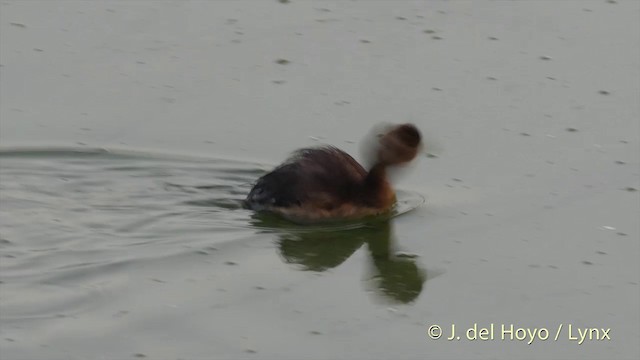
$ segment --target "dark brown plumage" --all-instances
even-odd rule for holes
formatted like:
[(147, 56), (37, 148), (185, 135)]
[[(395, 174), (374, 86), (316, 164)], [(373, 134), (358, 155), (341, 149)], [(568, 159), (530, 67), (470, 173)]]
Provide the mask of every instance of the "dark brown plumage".
[(395, 194), (386, 177), (386, 167), (411, 161), (415, 157), (420, 146), (420, 132), (411, 123), (393, 127), (379, 138), (375, 164), (368, 172), (349, 155), (341, 150), (330, 146), (298, 150), (289, 159), (269, 173), (259, 178), (245, 200), (246, 207), (260, 211), (270, 211), (294, 220), (312, 221), (317, 220), (351, 218), (380, 214), (390, 210), (395, 202)]

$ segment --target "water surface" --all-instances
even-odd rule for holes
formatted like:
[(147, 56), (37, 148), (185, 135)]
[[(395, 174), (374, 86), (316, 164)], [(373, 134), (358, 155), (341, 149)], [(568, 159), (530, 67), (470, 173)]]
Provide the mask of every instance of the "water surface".
[[(640, 197), (640, 20), (640, 2), (631, 0), (497, 1), (109, 1), (4, 1), (0, 2), (0, 143), (5, 150), (0, 156), (0, 355), (9, 359), (368, 359), (481, 358), (504, 359), (559, 358), (565, 359), (640, 358)], [(413, 122), (425, 134), (425, 151), (434, 152), (433, 138), (443, 146), (433, 157), (420, 157), (407, 175), (398, 179), (403, 215), (387, 220), (305, 227), (248, 212), (238, 205), (254, 180), (295, 149), (324, 143), (339, 147), (358, 159), (358, 142), (377, 122)], [(459, 328), (507, 324), (522, 328), (611, 328), (611, 340), (576, 343), (565, 335), (557, 341), (452, 341), (428, 339), (427, 328), (434, 324)], [(95, 151), (84, 147), (137, 150), (133, 151)]]
[[(236, 291), (255, 292), (257, 297), (266, 290), (287, 293), (294, 284), (273, 286), (245, 271), (268, 272), (269, 281), (298, 278), (298, 270), (314, 276), (335, 269), (358, 252), (368, 259), (360, 280), (351, 285), (372, 296), (371, 301), (404, 304), (412, 303), (420, 296), (427, 274), (414, 255), (397, 251), (392, 233), (392, 218), (420, 206), (425, 201), (421, 194), (407, 191), (398, 191), (398, 204), (390, 216), (313, 225), (298, 225), (273, 215), (244, 210), (242, 203), (252, 184), (269, 166), (231, 160), (171, 156), (140, 152), (79, 148), (3, 149), (0, 153), (0, 175), (1, 261), (3, 334), (10, 348), (18, 337), (47, 332), (65, 322), (81, 323), (92, 318), (101, 323), (107, 319), (119, 326), (128, 327), (126, 315), (135, 311), (136, 304), (113, 307), (128, 292), (146, 291), (146, 287), (160, 286), (168, 293), (180, 293), (182, 285), (171, 289), (177, 275), (190, 283), (196, 275), (204, 277), (209, 293), (197, 301), (211, 303), (209, 313), (224, 312), (224, 298)], [(47, 347), (47, 339), (32, 335), (27, 341)], [(174, 306), (156, 299), (147, 305), (160, 306), (156, 311), (162, 315), (164, 306)], [(269, 267), (257, 264), (244, 267), (253, 256)], [(205, 265), (194, 273), (193, 262)], [(230, 277), (219, 283), (220, 273)], [(165, 274), (164, 268), (173, 268), (172, 274)]]

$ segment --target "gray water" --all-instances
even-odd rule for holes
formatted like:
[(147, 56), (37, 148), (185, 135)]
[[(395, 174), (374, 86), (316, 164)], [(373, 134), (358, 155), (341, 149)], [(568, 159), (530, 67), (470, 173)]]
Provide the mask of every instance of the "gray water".
[[(617, 283), (605, 282), (615, 268), (601, 268), (618, 247), (637, 242), (609, 226), (597, 231), (610, 234), (609, 239), (596, 245), (594, 253), (570, 262), (547, 253), (546, 260), (523, 263), (521, 251), (463, 250), (467, 259), (439, 257), (437, 247), (443, 240), (454, 247), (463, 245), (459, 233), (474, 222), (469, 214), (457, 215), (471, 219), (446, 235), (426, 235), (420, 224), (434, 222), (439, 216), (422, 212), (429, 207), (424, 194), (400, 189), (393, 215), (348, 222), (300, 226), (271, 215), (244, 210), (241, 204), (253, 181), (271, 167), (243, 161), (88, 148), (15, 148), (0, 151), (1, 289), (3, 355), (13, 359), (46, 358), (243, 358), (280, 356), (284, 358), (342, 357), (346, 351), (323, 347), (336, 342), (387, 336), (387, 326), (401, 329), (412, 341), (394, 338), (391, 353), (407, 350), (406, 357), (413, 357), (432, 341), (426, 336), (429, 325), (454, 323), (465, 329), (480, 321), (480, 326), (505, 323), (533, 327), (555, 325), (594, 326), (581, 318), (533, 319), (522, 306), (542, 306), (550, 313), (588, 306), (583, 299), (624, 299), (620, 295), (638, 290), (632, 274), (622, 274)], [(356, 357), (379, 357), (387, 346), (371, 344), (369, 349), (358, 349)], [(514, 298), (507, 300), (493, 292), (506, 293), (494, 282), (519, 284)], [(625, 315), (613, 307), (605, 311), (604, 326)], [(526, 235), (514, 235), (511, 247), (531, 248)], [(566, 275), (592, 284), (566, 288)], [(400, 241), (393, 227), (398, 222), (411, 230)], [(530, 349), (530, 344), (499, 341), (500, 347)], [(475, 313), (473, 303), (493, 309), (493, 315)], [(615, 354), (614, 345), (589, 343), (580, 346), (597, 346)], [(474, 313), (472, 323), (460, 315), (467, 310)], [(530, 296), (541, 296), (544, 302), (533, 304)], [(618, 321), (614, 337), (624, 337)], [(470, 276), (482, 280), (483, 285), (469, 283)], [(573, 345), (568, 334), (559, 342)], [(439, 258), (434, 265), (424, 260)], [(429, 286), (440, 279), (440, 286)]]
[[(240, 291), (244, 296), (286, 296), (298, 279), (297, 271), (306, 271), (316, 275), (337, 268), (358, 251), (367, 253), (369, 269), (363, 271), (364, 278), (353, 285), (384, 302), (403, 304), (414, 302), (420, 295), (427, 275), (413, 254), (396, 251), (391, 232), (392, 217), (408, 212), (425, 202), (421, 194), (404, 191), (398, 191), (398, 203), (390, 216), (358, 221), (312, 225), (298, 225), (272, 215), (242, 209), (242, 202), (256, 178), (264, 174), (263, 167), (246, 162), (218, 159), (202, 159), (99, 149), (43, 149), (6, 149), (0, 152), (0, 204), (2, 260), (0, 266), (2, 297), (4, 351), (16, 358), (33, 358), (36, 353), (18, 351), (26, 342), (46, 350), (48, 337), (40, 338), (36, 334), (52, 331), (63, 323), (64, 328), (112, 321), (129, 329), (129, 320), (149, 310), (147, 304), (112, 305), (126, 299), (126, 292), (150, 286), (174, 295), (183, 291), (183, 285), (172, 286), (176, 281), (204, 285), (208, 294), (198, 301), (206, 302), (209, 315), (226, 312), (231, 294)], [(152, 317), (163, 316), (169, 309), (186, 306), (160, 299)], [(168, 275), (164, 268), (169, 265), (192, 270), (175, 278), (175, 273)], [(114, 358), (127, 357), (132, 353), (109, 352)], [(58, 356), (83, 356), (69, 349), (68, 355), (63, 351)], [(269, 280), (253, 274), (268, 271)], [(192, 274), (194, 263), (202, 267)]]
[[(491, 358), (636, 359), (640, 357), (640, 222), (640, 2), (634, 0), (474, 1), (6, 1), (0, 3), (0, 359), (362, 359)], [(423, 132), (425, 150), (408, 170), (392, 178), (401, 200), (393, 217), (326, 225), (302, 226), (242, 209), (241, 202), (255, 180), (298, 148), (330, 143), (360, 159), (359, 144), (372, 127), (381, 122), (412, 122)], [(501, 339), (501, 325), (516, 329), (549, 331), (549, 339)], [(492, 328), (497, 332), (491, 340), (468, 340), (465, 332)], [(442, 326), (443, 336), (435, 341), (428, 334), (433, 325)], [(579, 343), (577, 328), (597, 336)], [(460, 339), (447, 340), (454, 324)]]

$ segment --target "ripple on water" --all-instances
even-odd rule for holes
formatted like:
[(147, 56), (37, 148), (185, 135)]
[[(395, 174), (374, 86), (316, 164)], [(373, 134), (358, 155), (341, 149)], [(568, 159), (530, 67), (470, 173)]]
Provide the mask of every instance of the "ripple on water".
[[(95, 289), (95, 283), (101, 283), (103, 290), (119, 286), (118, 277), (122, 272), (121, 268), (184, 253), (190, 249), (236, 242), (242, 238), (238, 232), (252, 233), (286, 229), (287, 233), (306, 233), (337, 232), (368, 227), (373, 219), (308, 226), (293, 224), (279, 218), (242, 209), (242, 202), (255, 180), (266, 171), (264, 165), (240, 161), (179, 156), (165, 156), (149, 153), (100, 149), (76, 148), (0, 149), (0, 185), (0, 254), (3, 258), (0, 271), (4, 296), (0, 298), (5, 319), (54, 317), (77, 313), (95, 303), (104, 293)], [(425, 200), (420, 194), (399, 190), (397, 209), (389, 216), (398, 216), (420, 206)], [(305, 251), (299, 244), (285, 241), (282, 256), (286, 262), (293, 261)], [(336, 237), (345, 244), (353, 234)], [(306, 240), (311, 244), (324, 236), (312, 236)], [(343, 261), (339, 255), (334, 262)]]

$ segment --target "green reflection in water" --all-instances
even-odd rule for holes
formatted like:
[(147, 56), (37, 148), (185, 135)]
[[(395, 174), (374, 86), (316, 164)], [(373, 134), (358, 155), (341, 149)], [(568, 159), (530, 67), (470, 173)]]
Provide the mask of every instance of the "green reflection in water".
[(328, 225), (296, 225), (271, 214), (257, 213), (252, 216), (252, 225), (262, 229), (267, 232), (275, 232), (278, 236), (278, 251), (285, 263), (296, 264), (301, 270), (321, 272), (337, 267), (365, 244), (367, 245), (372, 273), (367, 276), (377, 295), (396, 303), (409, 303), (417, 299), (423, 289), (423, 285), (427, 277), (426, 271), (417, 264), (415, 258), (400, 257), (396, 256), (395, 243), (390, 219), (372, 219), (355, 223), (332, 223)]

